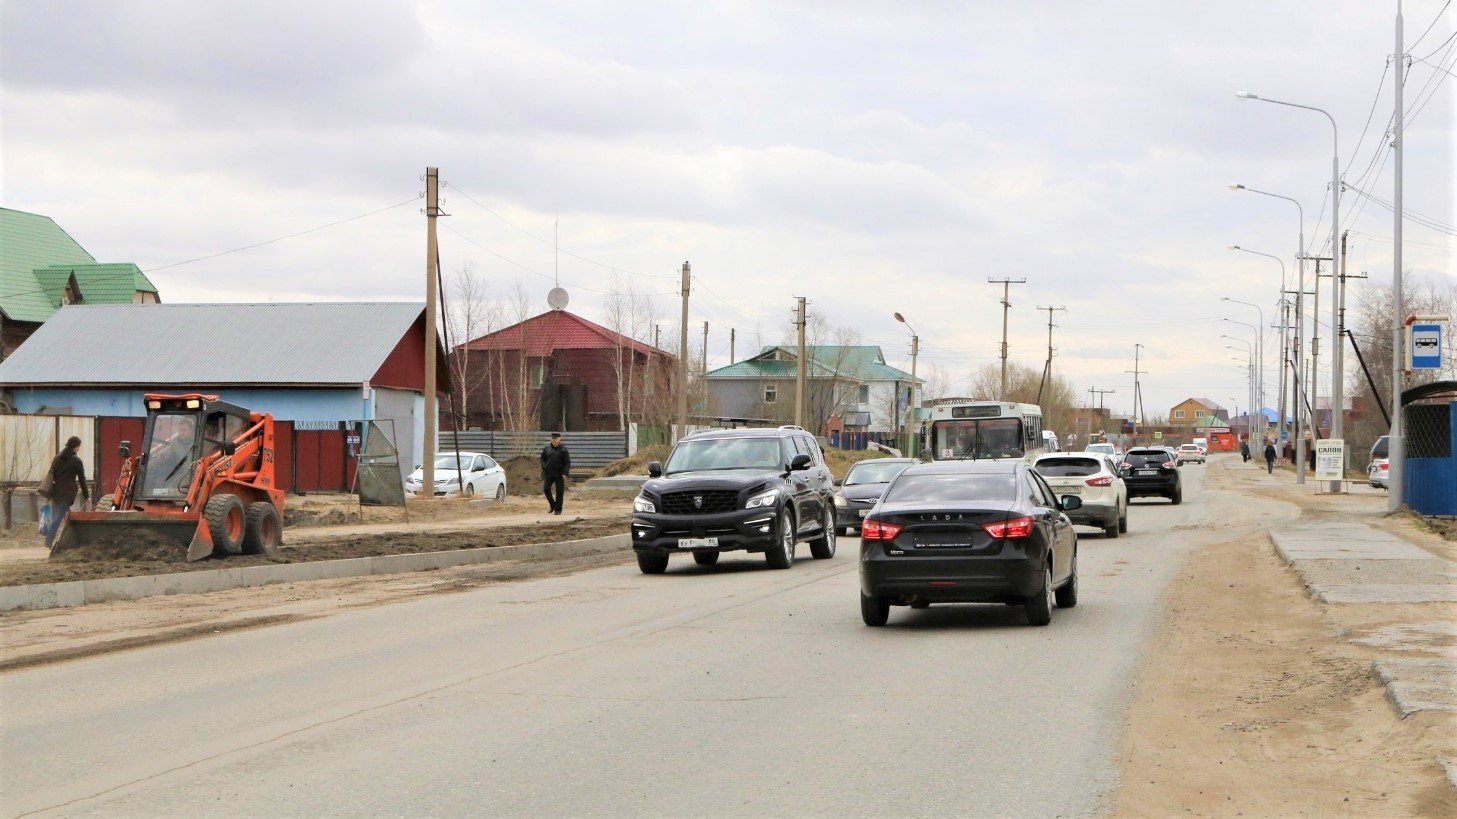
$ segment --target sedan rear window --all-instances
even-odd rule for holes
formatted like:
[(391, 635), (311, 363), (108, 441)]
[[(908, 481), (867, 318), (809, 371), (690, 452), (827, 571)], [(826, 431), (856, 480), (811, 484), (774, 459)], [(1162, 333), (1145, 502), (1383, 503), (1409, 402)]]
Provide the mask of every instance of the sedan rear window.
[(892, 483), (883, 502), (954, 501), (993, 500), (1004, 501), (1014, 499), (1016, 482), (1015, 475), (1009, 472), (1004, 474), (949, 474), (901, 475)]
[(1141, 451), (1131, 451), (1125, 455), (1125, 461), (1134, 467), (1152, 464), (1160, 464), (1170, 461), (1172, 456), (1168, 452), (1160, 450), (1143, 450)]
[(1099, 459), (1075, 457), (1060, 457), (1039, 459), (1034, 467), (1037, 472), (1045, 477), (1084, 477), (1094, 475), (1101, 471), (1101, 465)]

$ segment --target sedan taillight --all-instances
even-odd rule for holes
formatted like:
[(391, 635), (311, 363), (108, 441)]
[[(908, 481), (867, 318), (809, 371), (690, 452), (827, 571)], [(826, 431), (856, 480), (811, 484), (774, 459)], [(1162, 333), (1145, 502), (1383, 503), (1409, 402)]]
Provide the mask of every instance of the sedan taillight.
[(1002, 539), (1017, 539), (1030, 537), (1032, 533), (1034, 524), (1030, 517), (1023, 516), (996, 523), (984, 524), (982, 528), (993, 538)]
[(1089, 478), (1086, 482), (1087, 486), (1100, 487), (1104, 487), (1112, 485), (1113, 480), (1112, 476), (1101, 476), (1099, 477)]
[(861, 528), (861, 541), (891, 541), (895, 539), (905, 526), (900, 524), (888, 523), (872, 518), (868, 518), (863, 521)]

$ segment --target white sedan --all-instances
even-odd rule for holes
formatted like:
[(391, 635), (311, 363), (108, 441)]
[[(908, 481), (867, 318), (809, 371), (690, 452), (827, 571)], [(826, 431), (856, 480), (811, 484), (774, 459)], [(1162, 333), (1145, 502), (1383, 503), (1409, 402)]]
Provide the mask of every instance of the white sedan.
[[(462, 496), (468, 498), (493, 498), (501, 501), (507, 494), (505, 470), (487, 454), (461, 451), (441, 454), (436, 459), (434, 469), (434, 497)], [(408, 497), (419, 497), (423, 495), (423, 470), (418, 467), (406, 479), (404, 488)]]

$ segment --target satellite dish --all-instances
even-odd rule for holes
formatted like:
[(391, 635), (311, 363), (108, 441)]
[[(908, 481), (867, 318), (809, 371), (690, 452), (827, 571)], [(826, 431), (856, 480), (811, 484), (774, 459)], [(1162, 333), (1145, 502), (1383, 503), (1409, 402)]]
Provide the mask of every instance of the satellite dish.
[(569, 302), (569, 297), (567, 291), (560, 287), (554, 287), (549, 293), (547, 299), (549, 305), (552, 309), (559, 310), (565, 309)]

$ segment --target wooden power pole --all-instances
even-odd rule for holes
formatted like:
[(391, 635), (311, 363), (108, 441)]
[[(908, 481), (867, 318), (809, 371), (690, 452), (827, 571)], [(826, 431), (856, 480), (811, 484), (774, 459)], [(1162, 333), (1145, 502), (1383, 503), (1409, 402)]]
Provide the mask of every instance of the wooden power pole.
[(434, 464), (437, 447), (438, 421), (437, 389), (437, 323), (438, 293), (436, 263), (437, 257), (438, 167), (427, 167), (425, 176), (426, 190), (427, 240), (426, 279), (424, 386), (422, 481), (425, 497), (433, 498), (434, 476)]
[(1007, 386), (1008, 334), (1008, 312), (1010, 307), (1009, 294), (1009, 288), (1011, 284), (1025, 283), (1027, 279), (996, 279), (988, 278), (988, 283), (1001, 283), (1004, 287), (1004, 293), (1001, 302), (1003, 309), (1003, 321), (1001, 349), (1001, 365), (1000, 388), (998, 400), (1006, 400)]
[(807, 302), (805, 297), (797, 297), (797, 306), (795, 322), (797, 330), (797, 349), (795, 403), (795, 424), (804, 427), (806, 364), (806, 308)]
[(675, 437), (675, 442), (682, 439), (687, 430), (688, 420), (688, 332), (687, 327), (689, 304), (691, 270), (689, 262), (685, 261), (681, 269), (681, 298), (680, 343), (677, 427)]
[(1038, 307), (1035, 309), (1048, 311), (1048, 339), (1047, 356), (1041, 381), (1039, 387), (1036, 403), (1040, 406), (1045, 387), (1050, 377), (1050, 372), (1054, 354), (1053, 339), (1053, 311), (1067, 311), (1065, 306)]

